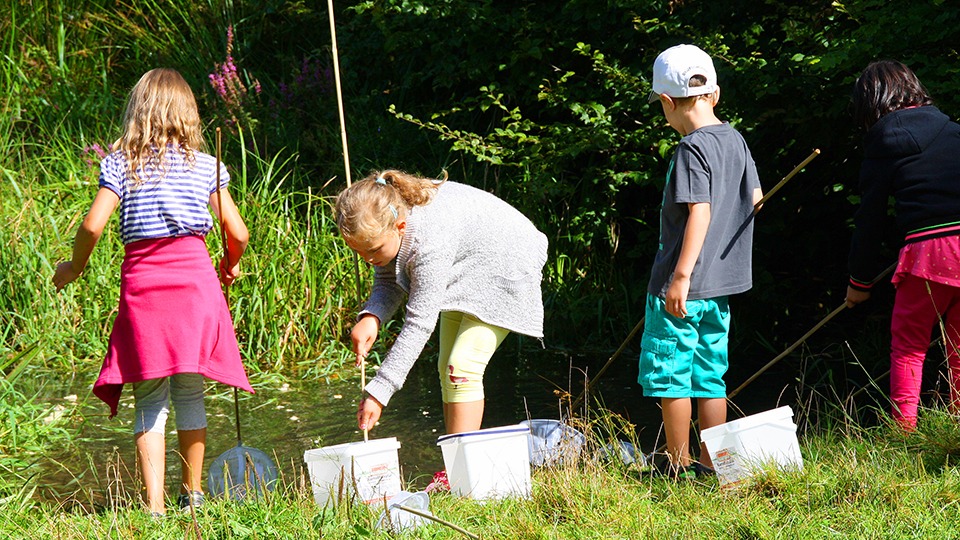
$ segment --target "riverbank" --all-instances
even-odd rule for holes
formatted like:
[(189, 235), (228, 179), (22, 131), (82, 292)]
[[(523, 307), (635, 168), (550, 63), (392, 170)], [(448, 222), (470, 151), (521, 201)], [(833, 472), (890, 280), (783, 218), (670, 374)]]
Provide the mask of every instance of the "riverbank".
[[(955, 525), (960, 519), (960, 470), (954, 463), (960, 452), (960, 424), (955, 416), (938, 410), (926, 410), (915, 434), (904, 434), (889, 426), (864, 428), (845, 420), (839, 411), (828, 426), (821, 411), (817, 430), (801, 434), (803, 471), (766, 470), (735, 489), (721, 489), (715, 477), (677, 483), (622, 464), (586, 459), (562, 468), (534, 470), (531, 499), (479, 502), (461, 499), (446, 493), (430, 494), (430, 512), (483, 538), (903, 538), (956, 537)], [(0, 537), (77, 539), (120, 538), (395, 538), (389, 531), (376, 529), (381, 510), (359, 504), (342, 504), (334, 510), (319, 508), (314, 502), (305, 469), (281, 476), (278, 489), (267, 499), (240, 504), (212, 499), (196, 516), (171, 513), (155, 520), (139, 509), (134, 487), (121, 481), (122, 475), (103, 479), (57, 504), (12, 495), (1, 503), (5, 518), (0, 524)], [(403, 538), (463, 538), (457, 531), (435, 524), (405, 534)], [(423, 489), (423, 479), (415, 479), (407, 489)], [(89, 504), (92, 495), (103, 496), (103, 503)]]

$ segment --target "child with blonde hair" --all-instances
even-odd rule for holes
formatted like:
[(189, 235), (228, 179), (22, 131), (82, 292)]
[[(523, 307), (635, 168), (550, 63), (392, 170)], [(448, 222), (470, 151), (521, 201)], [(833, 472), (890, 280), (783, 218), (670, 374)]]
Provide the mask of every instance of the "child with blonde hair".
[(376, 375), (367, 385), (357, 413), (359, 429), (372, 429), (394, 393), (400, 389), (440, 319), (439, 369), (446, 433), (458, 433), (480, 429), (484, 408), (483, 376), (491, 356), (510, 331), (542, 339), (543, 313), (541, 287), (542, 271), (547, 255), (547, 239), (523, 214), (492, 194), (460, 183), (416, 177), (393, 169), (372, 174), (341, 192), (336, 201), (336, 222), (346, 244), (375, 268), (373, 289), (350, 335), (359, 366), (370, 350), (382, 324), (395, 314), (406, 296), (405, 322)]
[(249, 233), (227, 189), (228, 171), (215, 157), (204, 153), (199, 114), (194, 96), (184, 78), (174, 70), (160, 68), (145, 73), (129, 94), (123, 121), (123, 132), (113, 151), (100, 162), (99, 190), (75, 237), (72, 260), (59, 263), (52, 279), (58, 292), (81, 275), (111, 215), (119, 205), (119, 227), (125, 253), (122, 265), (119, 306), (102, 368), (92, 392), (109, 405), (112, 417), (116, 415), (123, 384), (131, 384), (135, 402), (134, 440), (149, 511), (156, 517), (165, 513), (164, 488), (165, 458), (165, 427), (171, 401), (174, 408), (183, 475), (177, 504), (184, 511), (204, 503), (201, 479), (206, 440), (204, 377), (253, 392), (244, 370), (229, 310), (204, 240), (213, 228), (210, 207), (221, 223), (226, 240), (225, 253), (219, 264), (219, 281), (228, 286), (239, 276), (239, 261), (248, 244)]

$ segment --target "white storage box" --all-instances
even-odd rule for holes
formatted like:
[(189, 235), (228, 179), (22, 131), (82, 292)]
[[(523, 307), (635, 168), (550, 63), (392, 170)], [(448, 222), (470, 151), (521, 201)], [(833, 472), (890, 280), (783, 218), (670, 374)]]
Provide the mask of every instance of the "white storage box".
[(437, 443), (441, 448), (448, 479), (452, 492), (460, 496), (481, 499), (516, 497), (529, 498), (531, 489), (530, 464), (528, 447), (529, 427), (514, 425), (440, 436)]
[(355, 493), (359, 499), (368, 504), (395, 496), (401, 491), (401, 479), (398, 455), (400, 444), (395, 437), (362, 442), (348, 443), (305, 451), (304, 460), (308, 468), (314, 496), (317, 504), (324, 507), (330, 501), (334, 506), (341, 498)]
[(749, 477), (757, 471), (773, 463), (783, 470), (800, 470), (803, 466), (802, 458), (796, 433), (797, 427), (793, 420), (793, 411), (788, 405), (779, 408), (738, 419), (701, 431), (701, 440), (706, 446), (721, 486), (729, 487)]

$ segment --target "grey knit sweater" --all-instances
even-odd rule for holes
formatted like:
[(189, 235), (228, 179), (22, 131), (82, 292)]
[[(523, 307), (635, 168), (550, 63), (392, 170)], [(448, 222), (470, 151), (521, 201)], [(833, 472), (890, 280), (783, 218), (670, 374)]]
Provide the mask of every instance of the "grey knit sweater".
[(397, 257), (388, 265), (376, 268), (372, 293), (359, 316), (373, 313), (382, 323), (391, 318), (407, 295), (405, 323), (376, 376), (364, 388), (384, 406), (401, 386), (434, 330), (441, 312), (454, 311), (473, 315), (485, 323), (537, 338), (543, 337), (542, 271), (547, 255), (548, 240), (523, 214), (492, 194), (463, 184), (448, 181), (440, 185), (432, 201), (428, 205), (414, 207), (408, 215), (405, 232)]

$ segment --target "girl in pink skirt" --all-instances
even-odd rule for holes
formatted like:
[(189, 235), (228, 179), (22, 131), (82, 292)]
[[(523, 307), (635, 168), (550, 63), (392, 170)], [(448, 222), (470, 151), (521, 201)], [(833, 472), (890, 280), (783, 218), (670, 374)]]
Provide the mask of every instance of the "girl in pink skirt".
[[(216, 158), (201, 151), (204, 145), (197, 105), (191, 89), (179, 73), (170, 69), (153, 69), (142, 76), (129, 95), (124, 116), (123, 135), (100, 165), (99, 190), (76, 235), (71, 260), (58, 264), (53, 280), (58, 291), (80, 276), (110, 216), (119, 205), (120, 234), (124, 245), (119, 306), (103, 365), (93, 391), (116, 414), (123, 385), (130, 382), (135, 400), (134, 438), (149, 511), (155, 516), (164, 514), (165, 428), (170, 402), (174, 405), (183, 479), (177, 504), (185, 510), (203, 503), (201, 478), (206, 438), (203, 377), (253, 392), (243, 367), (230, 314), (219, 284), (230, 285), (239, 275), (239, 261), (247, 246), (249, 233), (226, 187), (230, 179), (225, 168)], [(219, 281), (204, 240), (214, 226), (208, 204), (222, 224), (226, 238), (226, 252), (220, 263)], [(217, 186), (217, 167), (221, 181)]]

